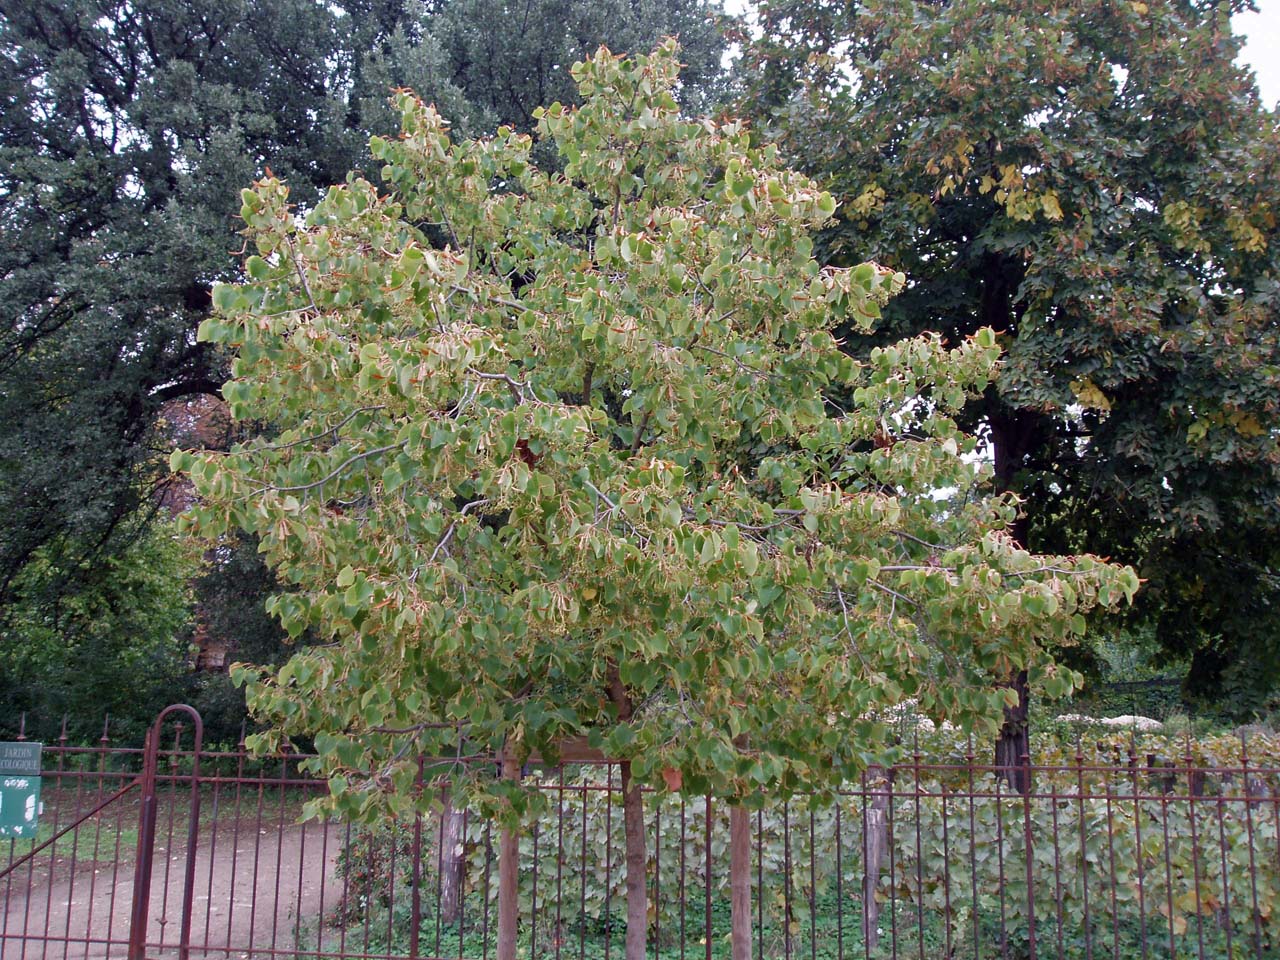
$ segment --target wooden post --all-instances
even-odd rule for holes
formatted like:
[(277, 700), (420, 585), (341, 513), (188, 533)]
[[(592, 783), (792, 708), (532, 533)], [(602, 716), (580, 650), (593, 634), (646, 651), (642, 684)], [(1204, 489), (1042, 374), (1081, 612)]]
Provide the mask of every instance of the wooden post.
[(869, 954), (877, 949), (879, 933), (878, 929), (880, 905), (875, 895), (879, 880), (887, 839), (888, 783), (884, 769), (873, 765), (864, 777), (864, 793), (868, 788), (875, 791), (871, 801), (864, 805), (863, 820), (863, 858), (864, 874), (862, 887), (864, 943)]
[(750, 960), (752, 947), (750, 852), (751, 835), (749, 810), (740, 803), (731, 803), (729, 807), (730, 825), (731, 946), (732, 960)]
[(645, 960), (648, 922), (646, 870), (647, 860), (642, 789), (632, 778), (630, 761), (620, 761), (623, 794), (626, 878), (627, 923), (625, 937), (625, 960)]
[[(629, 760), (621, 760), (619, 764), (622, 780), (626, 874), (627, 923), (625, 938), (625, 960), (645, 960), (648, 922), (647, 899), (647, 861), (642, 788), (633, 781)], [(617, 712), (617, 718), (620, 723), (627, 723), (632, 719), (634, 705), (620, 677), (620, 672), (616, 663), (610, 663), (607, 672), (607, 693)]]
[(452, 926), (459, 918), (461, 906), (461, 893), (465, 884), (465, 865), (463, 827), (464, 811), (455, 808), (452, 802), (452, 785), (445, 790), (440, 815), (439, 844), (437, 868), (440, 879), (440, 912), (442, 924)]
[[(518, 893), (519, 873), (519, 842), (516, 830), (505, 827), (500, 830), (499, 849), (497, 960), (517, 960), (518, 917), (519, 905)], [(512, 751), (504, 748), (501, 761), (501, 775), (505, 780), (518, 781), (520, 776), (520, 766)]]

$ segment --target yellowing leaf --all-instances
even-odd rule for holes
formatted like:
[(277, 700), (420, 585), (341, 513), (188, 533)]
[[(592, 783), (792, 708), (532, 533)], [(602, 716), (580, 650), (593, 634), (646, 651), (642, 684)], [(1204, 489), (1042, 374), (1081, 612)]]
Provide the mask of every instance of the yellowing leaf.
[(1086, 378), (1074, 381), (1070, 384), (1070, 388), (1078, 403), (1086, 409), (1092, 409), (1104, 411), (1110, 411), (1111, 407), (1110, 401), (1102, 390), (1090, 380)]

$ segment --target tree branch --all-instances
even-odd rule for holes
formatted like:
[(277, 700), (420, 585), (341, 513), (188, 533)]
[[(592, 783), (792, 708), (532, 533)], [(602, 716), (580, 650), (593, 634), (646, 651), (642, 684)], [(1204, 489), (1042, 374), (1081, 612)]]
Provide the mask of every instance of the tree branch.
[(429, 559), (428, 563), (434, 563), (439, 554), (447, 545), (462, 518), (471, 510), (489, 503), (487, 497), (478, 500), (469, 502), (462, 507), (442, 536)]
[(336, 477), (351, 465), (361, 461), (393, 450), (402, 449), (408, 444), (406, 440), (353, 455), (324, 477), (314, 482), (293, 486), (277, 487), (270, 485), (265, 485), (259, 489), (279, 492), (297, 492), (306, 491), (320, 487)]

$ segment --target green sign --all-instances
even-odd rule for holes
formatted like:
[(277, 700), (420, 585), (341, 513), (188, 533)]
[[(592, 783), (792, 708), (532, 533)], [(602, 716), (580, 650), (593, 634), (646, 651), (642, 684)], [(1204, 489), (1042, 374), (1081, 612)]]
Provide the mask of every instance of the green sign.
[(0, 742), (0, 777), (12, 775), (31, 777), (39, 777), (41, 773), (41, 758), (42, 744), (30, 742)]
[(0, 837), (35, 837), (41, 806), (40, 800), (41, 782), (40, 772), (41, 744), (25, 742), (0, 742)]

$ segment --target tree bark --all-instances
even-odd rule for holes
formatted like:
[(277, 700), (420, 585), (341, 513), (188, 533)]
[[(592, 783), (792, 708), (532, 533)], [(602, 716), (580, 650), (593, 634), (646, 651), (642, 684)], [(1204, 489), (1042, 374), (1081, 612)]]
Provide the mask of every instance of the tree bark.
[[(519, 851), (518, 833), (513, 829), (503, 827), (500, 832), (499, 847), (498, 907), (497, 960), (517, 960), (518, 915)], [(519, 780), (520, 768), (514, 755), (508, 751), (503, 750), (501, 775), (505, 780)]]
[(1004, 708), (1004, 719), (996, 745), (995, 762), (999, 774), (1009, 785), (1012, 790), (1024, 795), (1031, 790), (1031, 780), (1027, 762), (1029, 755), (1029, 694), (1028, 673), (1025, 669), (1012, 674), (1007, 685), (1018, 692), (1018, 702), (1016, 706)]
[(622, 781), (624, 817), (627, 923), (625, 937), (625, 960), (644, 960), (646, 952), (648, 919), (647, 910), (646, 865), (647, 860), (642, 789), (632, 778), (630, 761), (620, 762)]
[[(648, 921), (646, 879), (647, 861), (642, 789), (632, 778), (630, 761), (624, 760), (619, 763), (622, 780), (625, 850), (627, 920), (624, 951), (626, 960), (645, 960)], [(625, 724), (632, 719), (634, 705), (621, 680), (617, 664), (610, 664), (608, 671), (608, 696), (616, 708), (618, 721)]]
[(888, 818), (887, 813), (889, 793), (885, 771), (879, 767), (870, 767), (863, 783), (876, 792), (864, 809), (862, 823), (864, 876), (862, 885), (864, 942), (868, 953), (873, 953), (878, 947), (880, 905), (876, 895), (887, 839)]
[[(1015, 792), (1026, 795), (1031, 789), (1029, 772), (1023, 759), (1030, 754), (1028, 718), (1030, 695), (1027, 670), (1013, 670), (1006, 679), (1005, 686), (1017, 692), (1017, 706), (1005, 706), (1003, 723), (996, 743), (994, 764), (999, 774)], [(1025, 467), (1026, 458), (1038, 443), (1039, 425), (1034, 414), (1006, 408), (997, 408), (999, 412), (993, 413), (990, 421), (994, 460), (994, 481), (998, 492), (1017, 492), (1017, 473)], [(1018, 545), (1029, 549), (1029, 520), (1024, 511), (1015, 521), (1009, 532)]]
[(734, 803), (729, 806), (730, 818), (730, 878), (731, 900), (731, 960), (750, 960), (752, 945), (752, 906), (750, 868), (750, 848), (751, 836), (749, 811), (739, 803)]
[(451, 794), (446, 791), (443, 801), (443, 807), (440, 813), (440, 843), (437, 860), (437, 868), (440, 879), (440, 912), (442, 923), (448, 926), (456, 923), (460, 915), (461, 895), (465, 882), (465, 865), (463, 826), (464, 812), (453, 807)]

